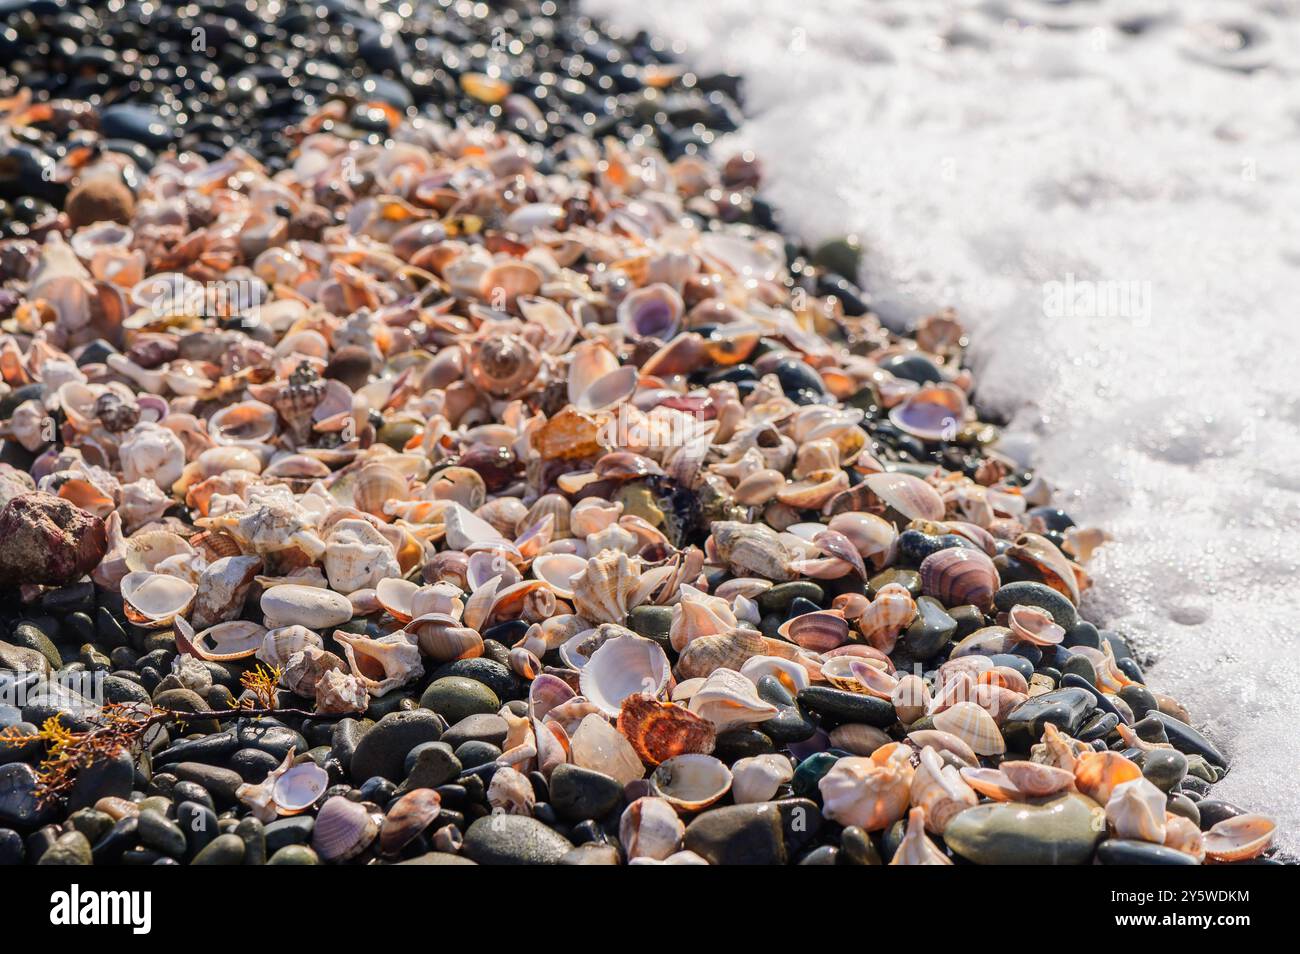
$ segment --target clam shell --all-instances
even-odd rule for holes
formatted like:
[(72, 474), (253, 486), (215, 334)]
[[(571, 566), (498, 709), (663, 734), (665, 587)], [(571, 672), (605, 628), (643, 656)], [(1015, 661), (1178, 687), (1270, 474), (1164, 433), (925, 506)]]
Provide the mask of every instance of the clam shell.
[(171, 625), (174, 619), (187, 613), (198, 589), (194, 584), (174, 576), (144, 571), (127, 573), (121, 580), (120, 590), (124, 603), (124, 612), (131, 622), (149, 629), (161, 629)]
[(1006, 751), (1005, 741), (993, 718), (981, 707), (972, 702), (959, 702), (933, 716), (935, 728), (952, 734), (968, 744), (976, 754), (984, 756), (998, 755)]
[(311, 846), (322, 859), (328, 862), (343, 862), (356, 857), (366, 850), (378, 834), (381, 816), (372, 812), (365, 804), (352, 801), (342, 796), (333, 796), (325, 801), (318, 812), (312, 832)]
[(217, 624), (198, 633), (191, 638), (192, 649), (204, 660), (225, 662), (244, 659), (254, 655), (262, 645), (266, 630), (259, 624), (251, 621), (238, 620)]
[(849, 627), (847, 622), (839, 612), (831, 610), (821, 610), (800, 615), (789, 620), (781, 625), (778, 630), (779, 634), (805, 649), (815, 652), (824, 652), (837, 648), (848, 640)]
[(922, 387), (892, 409), (889, 415), (890, 421), (897, 427), (907, 433), (927, 441), (952, 440), (966, 418), (967, 402), (964, 392), (952, 385), (944, 383)]
[(427, 828), (440, 815), (441, 797), (434, 789), (418, 788), (403, 795), (390, 807), (381, 824), (379, 835), (380, 851), (388, 855), (395, 854)]
[(1060, 644), (1066, 634), (1064, 628), (1055, 623), (1051, 614), (1038, 607), (1018, 604), (1009, 611), (1007, 621), (1012, 633), (1018, 640), (1040, 646), (1051, 646)]
[(666, 800), (682, 814), (701, 811), (720, 800), (732, 786), (732, 773), (722, 761), (708, 754), (683, 754), (671, 758), (660, 764), (650, 776), (649, 787), (652, 795)]
[(562, 553), (548, 553), (537, 556), (532, 563), (532, 571), (535, 577), (547, 583), (560, 599), (573, 600), (575, 583), (585, 573), (588, 564), (586, 560), (574, 554)]
[(1218, 822), (1203, 835), (1203, 845), (1206, 857), (1212, 861), (1223, 862), (1244, 861), (1258, 856), (1271, 845), (1276, 826), (1272, 819), (1259, 814), (1244, 814)]
[(629, 860), (640, 858), (663, 860), (677, 852), (684, 840), (685, 826), (671, 802), (663, 798), (646, 795), (633, 801), (620, 818), (619, 837)]
[(862, 481), (883, 507), (895, 511), (907, 520), (921, 519), (935, 521), (942, 520), (945, 513), (945, 506), (937, 491), (923, 480), (906, 473), (896, 472), (868, 474)]
[(675, 756), (690, 753), (708, 754), (712, 752), (718, 732), (712, 723), (681, 706), (659, 701), (648, 693), (637, 693), (624, 698), (617, 722), (617, 728), (629, 741), (644, 763), (655, 765)]
[(621, 635), (608, 640), (592, 653), (580, 675), (581, 693), (611, 718), (618, 717), (625, 698), (637, 693), (648, 693), (657, 697), (665, 690), (671, 677), (669, 662), (662, 648), (652, 640), (634, 635)]
[(272, 799), (279, 814), (284, 815), (299, 814), (313, 806), (329, 786), (329, 774), (313, 762), (308, 761), (292, 766), (275, 781), (272, 793)]
[(993, 561), (982, 552), (962, 547), (950, 547), (931, 554), (922, 561), (919, 569), (923, 592), (940, 600), (947, 607), (972, 604), (987, 612), (992, 608), (994, 594), (1000, 586), (1000, 578)]

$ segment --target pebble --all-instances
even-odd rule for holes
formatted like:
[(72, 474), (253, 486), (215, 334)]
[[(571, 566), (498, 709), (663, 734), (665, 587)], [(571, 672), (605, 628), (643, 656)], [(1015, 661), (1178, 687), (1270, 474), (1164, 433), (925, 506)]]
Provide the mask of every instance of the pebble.
[(143, 810), (138, 817), (138, 831), (141, 842), (165, 855), (178, 858), (183, 856), (188, 848), (186, 835), (179, 825), (169, 820), (160, 813), (153, 810)]
[(417, 788), (436, 788), (458, 777), (462, 771), (462, 764), (455, 754), (450, 745), (442, 741), (422, 743), (416, 746), (409, 752), (404, 766), (406, 778), (402, 788), (406, 790)]
[(466, 857), (479, 864), (488, 865), (532, 865), (557, 863), (574, 847), (570, 841), (541, 822), (526, 815), (487, 815), (474, 821), (465, 833), (462, 851)]
[(217, 836), (195, 855), (192, 864), (196, 866), (230, 866), (243, 864), (245, 851), (245, 843), (237, 834), (225, 833)]
[(85, 835), (78, 831), (72, 831), (60, 835), (51, 846), (40, 857), (37, 865), (46, 866), (54, 865), (69, 866), (88, 866), (94, 863), (91, 846)]
[(562, 764), (554, 770), (549, 780), (550, 802), (560, 817), (572, 821), (604, 818), (621, 803), (623, 796), (623, 787), (616, 779), (597, 771), (570, 764)]
[(1040, 740), (1044, 726), (1050, 722), (1063, 732), (1072, 735), (1077, 732), (1088, 712), (1093, 708), (1095, 700), (1092, 694), (1085, 689), (1074, 687), (1067, 687), (1036, 696), (1019, 705), (1008, 714), (1002, 726), (1002, 733), (1010, 750), (1016, 752), (1028, 752), (1031, 746)]
[(1196, 858), (1175, 849), (1139, 840), (1109, 838), (1099, 844), (1096, 853), (1096, 859), (1101, 865), (1197, 865)]
[(499, 697), (487, 685), (474, 679), (462, 676), (444, 676), (433, 681), (420, 697), (420, 706), (441, 715), (449, 724), (455, 724), (472, 714), (495, 714), (500, 707)]
[(439, 741), (443, 731), (443, 722), (426, 709), (392, 713), (383, 717), (362, 736), (351, 759), (350, 774), (355, 781), (362, 782), (372, 777), (377, 776), (399, 783), (405, 776), (406, 757), (413, 748), (421, 743)]
[(499, 747), (504, 741), (508, 732), (508, 725), (504, 719), (494, 713), (477, 713), (468, 716), (453, 725), (442, 734), (441, 740), (451, 746), (453, 749), (468, 741), (485, 742)]
[(821, 716), (837, 722), (849, 722), (862, 723), (884, 728), (893, 724), (896, 720), (893, 704), (887, 700), (863, 694), (821, 686), (811, 686), (800, 691), (797, 697), (799, 704)]
[(1141, 762), (1143, 775), (1164, 792), (1169, 792), (1179, 784), (1187, 773), (1187, 758), (1180, 752), (1175, 749), (1160, 749), (1146, 752)]
[(1085, 796), (1071, 793), (1037, 804), (997, 803), (982, 804), (961, 812), (950, 821), (944, 832), (944, 842), (954, 851), (966, 859), (979, 864), (1052, 864), (1079, 865), (1089, 861), (1106, 828), (1096, 823), (1101, 807)]
[(778, 803), (764, 802), (715, 808), (697, 816), (686, 828), (684, 847), (715, 865), (781, 865), (787, 862), (782, 816)]

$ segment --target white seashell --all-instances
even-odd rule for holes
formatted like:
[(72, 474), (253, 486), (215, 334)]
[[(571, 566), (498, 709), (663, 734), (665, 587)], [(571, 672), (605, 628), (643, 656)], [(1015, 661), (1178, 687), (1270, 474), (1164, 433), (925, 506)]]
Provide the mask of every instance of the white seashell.
[(674, 650), (680, 652), (696, 638), (727, 633), (738, 627), (738, 622), (727, 601), (700, 591), (688, 584), (680, 586), (680, 600), (673, 606), (670, 627), (670, 642)]
[(950, 733), (969, 745), (976, 754), (984, 756), (998, 755), (1006, 751), (1006, 744), (996, 723), (986, 710), (972, 702), (963, 701), (935, 714), (933, 718), (935, 729)]
[(490, 524), (460, 504), (453, 502), (448, 502), (445, 512), (446, 544), (450, 549), (463, 551), (472, 546), (499, 542), (506, 543), (504, 537)]
[(177, 435), (169, 429), (154, 423), (142, 422), (132, 428), (120, 445), (119, 456), (125, 482), (129, 483), (142, 479), (152, 480), (164, 493), (169, 493), (173, 485), (181, 477), (185, 464), (185, 451), (184, 446)]
[(307, 810), (317, 802), (329, 786), (329, 777), (326, 771), (313, 762), (304, 762), (290, 768), (275, 781), (271, 798), (279, 815), (295, 815)]
[(261, 567), (261, 560), (257, 556), (240, 556), (222, 557), (207, 566), (200, 575), (197, 584), (191, 621), (196, 628), (202, 629), (223, 621), (235, 619), (241, 615), (246, 595)]
[(739, 759), (732, 767), (733, 778), (732, 791), (733, 799), (738, 804), (770, 801), (781, 786), (793, 779), (793, 766), (787, 757), (778, 753), (765, 753), (761, 755)]
[(532, 784), (524, 774), (508, 766), (500, 766), (495, 771), (486, 793), (494, 814), (510, 814), (531, 816), (535, 800), (535, 794)]
[(582, 694), (609, 716), (616, 717), (620, 712), (623, 700), (636, 693), (649, 693), (657, 697), (665, 690), (671, 675), (669, 662), (662, 648), (653, 640), (630, 634), (608, 639), (591, 654), (581, 671), (579, 684)]
[(756, 685), (762, 676), (772, 676), (793, 695), (808, 687), (810, 680), (807, 669), (791, 660), (775, 656), (759, 655), (750, 658), (743, 663), (739, 672)]
[(677, 810), (684, 813), (702, 811), (722, 798), (731, 787), (733, 774), (722, 761), (711, 755), (691, 753), (674, 756), (661, 763), (650, 776), (649, 787), (652, 795), (665, 799)]
[(620, 820), (619, 837), (630, 862), (637, 859), (665, 860), (677, 852), (684, 839), (685, 825), (671, 803), (662, 797), (646, 796), (634, 800), (624, 812)]
[(424, 672), (415, 638), (404, 631), (400, 630), (376, 639), (340, 631), (334, 634), (335, 640), (342, 644), (350, 668), (372, 696), (378, 697), (421, 676)]
[(692, 696), (688, 704), (688, 709), (695, 714), (712, 722), (720, 732), (733, 728), (757, 724), (775, 717), (779, 712), (778, 708), (762, 700), (758, 695), (755, 684), (739, 672), (724, 668), (719, 668), (712, 671)]
[(644, 767), (629, 741), (611, 725), (605, 716), (597, 713), (590, 713), (583, 718), (571, 740), (572, 763), (602, 772), (618, 780), (624, 786), (643, 777)]
[(1160, 844), (1164, 843), (1166, 832), (1166, 811), (1167, 797), (1158, 787), (1145, 778), (1137, 778), (1115, 786), (1105, 806), (1105, 818), (1118, 838), (1139, 840)]
[(266, 630), (258, 623), (242, 620), (237, 620), (217, 624), (198, 633), (190, 639), (193, 649), (201, 658), (211, 661), (234, 661), (252, 656), (262, 644)]
[(268, 628), (277, 628), (294, 625), (301, 625), (313, 630), (320, 630), (341, 625), (352, 619), (353, 609), (346, 596), (322, 588), (292, 584), (281, 584), (267, 588), (261, 598), (260, 605)]
[(373, 524), (361, 519), (345, 519), (335, 523), (326, 539), (326, 550), (323, 562), (326, 575), (333, 590), (346, 594), (360, 589), (374, 587), (387, 578), (400, 578), (402, 574), (393, 546)]
[(124, 576), (120, 585), (126, 615), (131, 622), (152, 629), (166, 628), (176, 618), (187, 613), (198, 589), (195, 585), (174, 576), (146, 571), (135, 571)]
[(595, 623), (623, 623), (630, 607), (630, 596), (634, 589), (639, 575), (626, 553), (619, 551), (605, 550), (587, 561), (587, 567), (581, 575), (573, 580), (573, 603), (577, 614)]
[(575, 582), (586, 570), (587, 560), (574, 554), (562, 553), (545, 553), (535, 558), (532, 564), (532, 572), (535, 577), (546, 582), (554, 590), (557, 597), (568, 600), (573, 599)]

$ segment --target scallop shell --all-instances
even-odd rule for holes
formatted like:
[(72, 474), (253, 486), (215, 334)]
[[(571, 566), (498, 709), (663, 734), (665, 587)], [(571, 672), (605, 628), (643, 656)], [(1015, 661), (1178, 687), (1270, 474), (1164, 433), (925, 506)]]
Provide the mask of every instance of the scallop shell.
[(920, 478), (902, 472), (886, 472), (866, 475), (863, 482), (876, 499), (883, 511), (894, 510), (908, 521), (918, 519), (937, 521), (942, 520), (945, 514), (945, 506), (937, 491)]
[(822, 610), (807, 613), (794, 617), (781, 625), (778, 630), (779, 635), (810, 651), (821, 653), (837, 648), (848, 640), (849, 630), (848, 623), (838, 611), (830, 610)]
[(329, 862), (343, 862), (356, 857), (366, 850), (377, 836), (382, 816), (372, 812), (365, 804), (352, 801), (342, 796), (333, 796), (325, 801), (317, 815), (312, 832), (311, 846), (323, 860)]
[(1060, 644), (1065, 636), (1065, 629), (1055, 623), (1049, 613), (1038, 607), (1026, 605), (1015, 605), (1008, 613), (1007, 622), (1014, 636), (1020, 641), (1039, 646), (1051, 646)]
[(702, 637), (695, 640), (682, 651), (678, 659), (676, 670), (679, 678), (684, 679), (707, 676), (717, 669), (724, 668), (739, 671), (747, 660), (755, 656), (769, 655), (768, 642), (756, 630), (740, 628), (726, 634)]
[(313, 762), (307, 761), (291, 767), (276, 779), (272, 792), (272, 798), (278, 814), (287, 816), (302, 813), (314, 805), (329, 786), (329, 774)]
[(671, 676), (669, 662), (662, 648), (652, 640), (634, 635), (621, 635), (608, 640), (592, 653), (580, 675), (581, 693), (611, 718), (619, 716), (623, 702), (628, 696), (638, 693), (648, 693), (657, 697), (666, 689)]
[(947, 607), (972, 604), (987, 613), (993, 607), (993, 597), (1000, 585), (999, 575), (993, 561), (982, 552), (964, 547), (950, 547), (931, 554), (922, 561), (919, 569), (923, 592), (938, 599)]
[(395, 854), (427, 828), (439, 816), (441, 809), (441, 797), (437, 791), (429, 788), (417, 788), (398, 798), (388, 810), (380, 826), (379, 839), (381, 852), (388, 855)]
[(1006, 744), (994, 720), (984, 709), (972, 702), (959, 702), (933, 716), (935, 728), (952, 734), (967, 743), (976, 754), (984, 756), (998, 755), (1006, 751)]
[(617, 722), (617, 728), (630, 742), (642, 761), (650, 765), (656, 765), (677, 755), (690, 753), (707, 754), (712, 752), (716, 740), (717, 730), (713, 724), (682, 706), (660, 701), (648, 693), (636, 693), (624, 698)]
[(688, 705), (690, 711), (712, 723), (719, 732), (760, 723), (777, 716), (779, 712), (776, 707), (762, 700), (758, 695), (755, 684), (738, 672), (727, 668), (719, 668), (712, 671), (692, 696)]
[(145, 571), (136, 571), (127, 574), (121, 580), (120, 591), (123, 598), (125, 615), (134, 624), (151, 629), (167, 628), (178, 616), (182, 616), (188, 612), (198, 588), (192, 583), (170, 575)]
[(1202, 841), (1206, 857), (1210, 860), (1218, 862), (1234, 862), (1248, 860), (1258, 856), (1271, 845), (1276, 828), (1274, 821), (1266, 816), (1258, 814), (1244, 814), (1218, 822), (1203, 835)]
[(595, 623), (621, 623), (626, 619), (629, 608), (629, 596), (635, 587), (637, 574), (626, 553), (610, 551), (605, 551), (589, 559), (584, 573), (573, 581), (573, 604), (578, 614)]
[(910, 791), (911, 805), (925, 809), (926, 827), (934, 834), (942, 835), (951, 819), (967, 808), (974, 807), (978, 802), (978, 797), (973, 789), (964, 781), (956, 768), (944, 763), (938, 752), (932, 748), (924, 748), (920, 754), (920, 763), (914, 774)]
[(663, 860), (677, 852), (684, 840), (685, 826), (672, 804), (665, 798), (646, 796), (637, 799), (630, 804), (621, 817), (619, 828), (619, 838), (629, 860), (644, 858)]
[(732, 796), (736, 804), (765, 802), (771, 800), (782, 785), (791, 781), (794, 770), (789, 758), (778, 753), (766, 753), (741, 759), (732, 766)]
[(916, 807), (909, 811), (905, 833), (889, 863), (891, 865), (952, 865), (953, 863), (926, 835), (928, 817), (924, 808)]
[(702, 811), (722, 798), (731, 789), (732, 773), (722, 761), (708, 754), (684, 754), (670, 758), (658, 766), (649, 778), (650, 795), (667, 800), (678, 812), (687, 813)]
[(420, 653), (413, 637), (403, 631), (398, 631), (377, 639), (336, 630), (333, 638), (342, 645), (351, 671), (374, 697), (379, 697), (422, 676), (424, 671), (420, 659)]

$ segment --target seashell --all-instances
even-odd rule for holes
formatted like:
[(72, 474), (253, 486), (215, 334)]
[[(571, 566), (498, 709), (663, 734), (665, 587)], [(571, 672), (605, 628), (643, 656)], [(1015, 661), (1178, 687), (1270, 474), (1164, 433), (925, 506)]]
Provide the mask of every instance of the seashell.
[(365, 588), (376, 588), (389, 578), (400, 578), (402, 574), (394, 548), (379, 530), (368, 521), (357, 519), (343, 519), (334, 524), (326, 540), (326, 550), (322, 563), (331, 588), (344, 594)]
[(592, 653), (581, 670), (579, 681), (581, 693), (610, 718), (619, 717), (623, 702), (628, 696), (638, 693), (648, 693), (656, 697), (665, 690), (671, 677), (670, 666), (666, 655), (655, 641), (632, 634), (616, 636), (607, 640)]
[(755, 684), (735, 670), (724, 668), (717, 668), (708, 675), (703, 685), (698, 688), (689, 701), (688, 707), (690, 711), (711, 723), (721, 732), (766, 721), (778, 715), (779, 709), (759, 698)]
[(674, 756), (691, 753), (706, 754), (712, 752), (718, 731), (712, 723), (681, 706), (659, 701), (650, 693), (634, 693), (623, 700), (617, 723), (618, 730), (627, 738), (642, 761), (650, 765), (657, 765)]
[(203, 659), (211, 661), (228, 662), (247, 658), (254, 655), (261, 646), (266, 630), (258, 623), (242, 620), (219, 623), (195, 634), (182, 617), (177, 617), (174, 621), (179, 633), (183, 628), (189, 631), (184, 633), (194, 653)]
[(312, 832), (311, 846), (322, 860), (329, 862), (344, 862), (356, 857), (366, 850), (377, 837), (382, 816), (374, 813), (364, 804), (336, 795), (326, 800), (317, 815)]
[(212, 440), (221, 445), (251, 447), (269, 443), (277, 430), (277, 413), (275, 408), (261, 402), (249, 400), (229, 405), (219, 410), (208, 419), (207, 428)]
[(906, 738), (919, 748), (932, 747), (942, 752), (950, 754), (959, 760), (972, 766), (977, 765), (979, 760), (975, 752), (967, 742), (950, 732), (937, 729), (926, 729), (910, 732)]
[(1091, 746), (1074, 739), (1063, 733), (1052, 723), (1044, 724), (1042, 741), (1031, 747), (1031, 760), (1037, 763), (1062, 768), (1078, 776), (1077, 769), (1079, 758), (1083, 755), (1091, 755), (1094, 751)]
[(748, 506), (761, 506), (776, 498), (778, 493), (786, 486), (786, 477), (779, 471), (768, 467), (756, 471), (741, 479), (736, 485), (732, 496), (736, 503)]
[(274, 788), (280, 777), (289, 770), (294, 758), (294, 751), (292, 747), (279, 766), (269, 772), (262, 782), (255, 784), (245, 783), (237, 786), (234, 793), (237, 800), (250, 809), (252, 816), (265, 823), (275, 820), (278, 814), (274, 799)]
[(629, 608), (629, 597), (636, 584), (636, 572), (626, 553), (605, 551), (588, 560), (586, 570), (573, 581), (573, 604), (578, 614), (595, 623), (621, 623), (626, 619)]
[(630, 291), (617, 308), (617, 323), (634, 339), (652, 337), (664, 341), (671, 340), (678, 330), (684, 308), (681, 296), (670, 286), (660, 282)]
[(849, 479), (847, 473), (841, 469), (837, 468), (832, 470), (815, 471), (804, 479), (792, 482), (781, 488), (776, 495), (777, 501), (798, 510), (820, 509), (832, 499), (849, 488)]
[(842, 749), (853, 755), (867, 756), (891, 741), (887, 733), (877, 727), (856, 723), (846, 723), (836, 727), (829, 732), (828, 739), (832, 747)]
[(351, 671), (374, 697), (378, 697), (423, 675), (419, 649), (413, 637), (401, 630), (376, 639), (336, 630), (333, 638), (342, 645)]
[(766, 753), (741, 759), (732, 766), (732, 796), (736, 804), (764, 802), (773, 799), (780, 786), (792, 781), (794, 769), (788, 757), (777, 753)]
[(380, 826), (379, 839), (381, 853), (388, 855), (394, 855), (429, 827), (441, 812), (441, 797), (435, 789), (417, 788), (399, 797), (388, 810)]
[(306, 645), (290, 655), (284, 665), (280, 680), (281, 684), (296, 694), (308, 698), (315, 697), (318, 684), (328, 671), (347, 671), (346, 663), (338, 656), (314, 645)]
[(292, 656), (309, 646), (319, 649), (323, 648), (323, 641), (320, 635), (302, 626), (295, 625), (271, 630), (265, 632), (260, 646), (255, 653), (256, 658), (272, 667), (284, 668)]
[(319, 715), (324, 715), (365, 712), (369, 703), (368, 689), (359, 678), (341, 669), (330, 668), (321, 673), (315, 687), (315, 712)]
[(1203, 835), (1196, 823), (1185, 817), (1166, 812), (1165, 821), (1166, 832), (1163, 845), (1191, 856), (1199, 863), (1204, 861), (1206, 855), (1203, 840)]
[(1051, 614), (1038, 607), (1018, 604), (1009, 610), (1007, 621), (1013, 635), (1020, 641), (1040, 646), (1058, 645), (1064, 638), (1065, 630), (1054, 622)]
[(589, 496), (574, 505), (570, 514), (570, 530), (575, 536), (584, 538), (598, 533), (616, 523), (623, 513), (623, 504)]
[(1012, 786), (1026, 797), (1045, 797), (1070, 788), (1074, 783), (1074, 773), (1064, 769), (1031, 761), (1005, 761), (1000, 764), (999, 768)]
[(967, 403), (965, 395), (960, 389), (950, 384), (944, 383), (924, 386), (914, 392), (889, 412), (889, 419), (894, 425), (904, 432), (927, 441), (953, 440), (965, 420), (967, 412)]
[(732, 773), (724, 763), (710, 754), (684, 754), (670, 758), (658, 766), (649, 777), (649, 789), (652, 796), (662, 798), (681, 814), (702, 811), (722, 798), (731, 789)]
[(236, 618), (241, 615), (246, 595), (262, 565), (261, 559), (255, 556), (232, 556), (220, 558), (209, 564), (199, 576), (192, 608), (191, 621), (195, 629), (204, 629), (216, 623)]
[(1116, 785), (1105, 805), (1105, 817), (1116, 837), (1139, 840), (1162, 844), (1165, 838), (1166, 795), (1146, 778), (1139, 778)]
[(845, 512), (837, 514), (830, 519), (827, 528), (841, 534), (856, 548), (861, 558), (879, 570), (892, 563), (895, 555), (898, 530), (892, 523), (874, 514), (862, 512)]
[(871, 646), (884, 653), (892, 652), (902, 629), (908, 625), (917, 612), (915, 602), (906, 587), (896, 583), (890, 583), (880, 588), (875, 598), (858, 619), (858, 628)]
[(625, 786), (642, 778), (644, 774), (644, 767), (629, 741), (609, 723), (603, 714), (593, 712), (584, 716), (571, 740), (572, 763), (602, 772), (618, 780), (620, 784)]
[(682, 585), (680, 601), (673, 607), (669, 633), (670, 644), (674, 650), (681, 652), (692, 641), (700, 637), (724, 634), (736, 628), (738, 622), (728, 603), (724, 600), (704, 593), (688, 585)]
[(964, 766), (960, 770), (961, 777), (974, 791), (996, 801), (1019, 801), (1025, 794), (1020, 791), (1000, 769)]
[(994, 720), (984, 709), (972, 702), (959, 702), (933, 716), (935, 728), (953, 735), (967, 743), (976, 754), (984, 756), (998, 755), (1006, 751), (1006, 744)]
[(548, 584), (559, 598), (569, 600), (573, 599), (575, 582), (584, 575), (588, 565), (588, 561), (574, 554), (562, 553), (546, 553), (535, 558), (531, 567), (534, 576)]
[(1220, 821), (1203, 834), (1202, 842), (1207, 859), (1217, 862), (1238, 862), (1257, 857), (1271, 845), (1277, 827), (1272, 819), (1260, 814), (1244, 814)]
[(520, 335), (507, 333), (479, 337), (470, 344), (465, 362), (465, 379), (479, 390), (498, 398), (510, 398), (518, 396), (535, 383), (542, 365), (540, 352)]
[(464, 609), (464, 604), (461, 598), (463, 591), (449, 583), (442, 582), (419, 587), (411, 596), (408, 608), (413, 618), (433, 614), (440, 614), (460, 618)]
[(741, 666), (739, 672), (756, 685), (762, 676), (772, 676), (793, 696), (809, 685), (811, 680), (805, 667), (785, 658), (767, 655), (759, 655), (748, 658)]
[(890, 698), (900, 721), (906, 725), (916, 721), (926, 715), (931, 700), (928, 688), (923, 678), (914, 674), (908, 674), (900, 678), (890, 693)]
[(1055, 544), (1042, 535), (1031, 533), (1022, 533), (1007, 552), (1007, 556), (1033, 566), (1042, 577), (1042, 582), (1066, 596), (1076, 607), (1080, 599), (1080, 591), (1075, 568)]
[(317, 587), (294, 584), (277, 584), (265, 590), (259, 602), (268, 628), (277, 628), (298, 624), (317, 631), (341, 625), (352, 618), (352, 606), (345, 596)]
[(500, 766), (494, 772), (486, 793), (487, 799), (495, 814), (507, 814), (531, 816), (536, 799), (532, 784), (526, 776), (510, 766)]
[(848, 756), (839, 759), (817, 784), (822, 796), (824, 816), (844, 826), (855, 825), (869, 831), (882, 830), (902, 818), (908, 807), (913, 770), (906, 755), (895, 755), (888, 745), (870, 757)]
[(973, 604), (986, 613), (992, 609), (994, 594), (1000, 585), (1000, 578), (993, 561), (984, 553), (963, 547), (951, 547), (930, 554), (922, 562), (919, 569), (923, 592), (938, 599), (946, 606)]
[(802, 614), (789, 620), (778, 628), (779, 635), (812, 652), (824, 652), (837, 648), (848, 640), (849, 628), (848, 623), (839, 612), (832, 610), (824, 610)]
[(953, 766), (944, 763), (937, 750), (928, 747), (921, 750), (919, 764), (914, 773), (910, 790), (911, 805), (925, 809), (926, 826), (933, 834), (942, 835), (949, 821), (966, 808), (973, 807), (978, 803), (978, 796)]
[(314, 762), (308, 761), (291, 767), (277, 778), (272, 789), (272, 800), (279, 815), (289, 816), (299, 814), (309, 809), (319, 800), (329, 785), (329, 774)]
[(405, 501), (409, 495), (409, 486), (407, 478), (387, 463), (377, 462), (364, 465), (357, 474), (353, 487), (353, 504), (359, 510), (383, 520), (388, 520), (388, 505), (394, 501)]
[(134, 571), (123, 576), (120, 585), (125, 614), (132, 623), (150, 629), (160, 629), (168, 627), (178, 617), (188, 612), (198, 588), (192, 583), (174, 576), (146, 571)]
[(1087, 752), (1078, 758), (1074, 768), (1075, 784), (1078, 790), (1103, 806), (1107, 804), (1115, 788), (1127, 782), (1142, 778), (1141, 770), (1136, 764), (1117, 752)]
[(707, 676), (717, 669), (724, 668), (739, 671), (747, 660), (755, 656), (770, 655), (768, 642), (756, 630), (740, 628), (726, 634), (702, 637), (691, 642), (679, 655), (676, 670), (679, 678), (684, 679)]
[(905, 833), (888, 864), (893, 865), (952, 865), (953, 863), (926, 835), (928, 817), (924, 807), (914, 807), (909, 811)]
[(122, 469), (123, 482), (130, 483), (143, 479), (151, 480), (166, 494), (183, 474), (185, 463), (185, 449), (179, 438), (170, 429), (152, 423), (142, 422), (133, 426), (119, 446), (119, 458)]
[(476, 630), (460, 625), (459, 621), (449, 615), (432, 613), (417, 617), (405, 624), (405, 631), (414, 638), (421, 652), (435, 662), (444, 663), (460, 659), (478, 658), (483, 652), (483, 638)]
[(785, 581), (793, 579), (798, 575), (789, 568), (797, 555), (782, 542), (776, 532), (764, 525), (724, 521), (712, 523), (710, 541), (719, 561), (729, 567), (738, 576), (755, 576), (774, 581)]
[(922, 479), (900, 472), (886, 472), (867, 475), (862, 482), (874, 497), (876, 505), (871, 511), (886, 515), (891, 511), (901, 515), (904, 521), (920, 519), (938, 521), (943, 519), (946, 508), (939, 494)]
[(651, 796), (644, 796), (633, 801), (622, 814), (619, 827), (619, 839), (630, 861), (640, 858), (664, 860), (676, 853), (684, 840), (685, 826), (673, 805), (667, 799)]
[(570, 517), (573, 507), (563, 495), (553, 493), (540, 496), (528, 510), (526, 516), (516, 524), (515, 530), (518, 534), (548, 515), (553, 518), (552, 529), (554, 539), (567, 538), (570, 534)]

